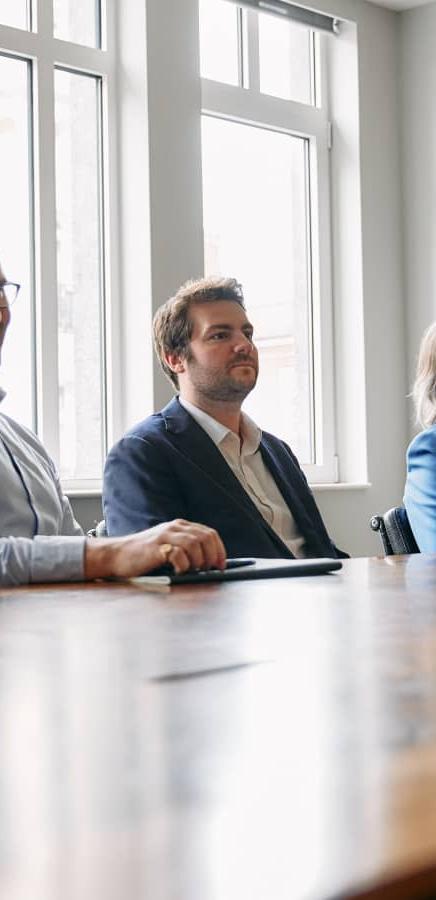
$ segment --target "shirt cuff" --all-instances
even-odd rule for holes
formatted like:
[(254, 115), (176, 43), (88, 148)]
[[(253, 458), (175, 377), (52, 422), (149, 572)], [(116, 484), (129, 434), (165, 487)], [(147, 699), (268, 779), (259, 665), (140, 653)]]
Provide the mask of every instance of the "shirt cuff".
[(84, 557), (86, 537), (48, 536), (36, 536), (32, 542), (32, 551), (30, 567), (30, 583), (74, 581), (84, 581)]

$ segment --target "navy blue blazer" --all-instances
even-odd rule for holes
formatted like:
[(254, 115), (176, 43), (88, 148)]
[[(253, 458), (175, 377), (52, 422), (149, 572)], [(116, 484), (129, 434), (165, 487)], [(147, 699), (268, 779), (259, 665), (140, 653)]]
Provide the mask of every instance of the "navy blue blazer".
[(421, 552), (436, 553), (436, 426), (432, 426), (418, 434), (411, 443), (407, 452), (407, 477), (404, 498), (404, 503), (412, 530), (416, 541)]
[[(216, 529), (224, 542), (228, 556), (291, 557), (290, 551), (265, 520), (251, 500), (211, 439), (175, 397), (162, 411), (149, 417), (135, 426), (112, 448), (105, 465), (103, 496), (103, 509), (109, 535), (122, 535), (135, 532), (175, 518), (181, 518), (202, 523)], [(305, 540), (305, 554), (311, 557), (328, 557), (345, 556), (331, 542), (305, 477), (294, 454), (286, 444), (270, 434), (263, 432), (260, 448), (263, 460), (271, 473)]]

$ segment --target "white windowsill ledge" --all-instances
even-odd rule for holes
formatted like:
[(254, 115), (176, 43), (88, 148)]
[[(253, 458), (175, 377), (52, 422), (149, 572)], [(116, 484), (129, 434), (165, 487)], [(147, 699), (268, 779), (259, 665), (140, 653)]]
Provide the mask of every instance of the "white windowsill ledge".
[(340, 483), (320, 483), (310, 484), (311, 490), (315, 493), (329, 491), (335, 492), (340, 491), (350, 491), (367, 489), (372, 487), (372, 484), (368, 482), (357, 483), (351, 482), (342, 482)]
[(102, 488), (74, 488), (70, 489), (67, 485), (63, 489), (65, 494), (70, 498), (100, 498), (102, 493)]
[[(345, 482), (343, 483), (320, 483), (310, 484), (310, 488), (314, 493), (332, 491), (330, 492), (363, 490), (373, 487), (370, 482), (358, 483)], [(87, 488), (82, 489), (78, 488), (71, 489), (65, 488), (64, 490), (68, 497), (79, 498), (100, 498), (102, 492), (101, 488), (95, 488), (91, 489)]]

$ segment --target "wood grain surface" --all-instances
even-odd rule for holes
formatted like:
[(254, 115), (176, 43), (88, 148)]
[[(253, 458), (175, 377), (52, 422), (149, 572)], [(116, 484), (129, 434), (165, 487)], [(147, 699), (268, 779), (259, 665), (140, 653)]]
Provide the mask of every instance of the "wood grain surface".
[(417, 556), (345, 561), (342, 573), (308, 578), (149, 590), (125, 583), (0, 589), (0, 898), (15, 900), (286, 900), (290, 898), (429, 898), (436, 895), (436, 557)]

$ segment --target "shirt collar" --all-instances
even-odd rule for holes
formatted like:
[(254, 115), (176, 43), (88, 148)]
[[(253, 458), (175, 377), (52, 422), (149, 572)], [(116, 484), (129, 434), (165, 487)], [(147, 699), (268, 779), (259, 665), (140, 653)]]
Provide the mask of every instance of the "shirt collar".
[(230, 431), (227, 427), (223, 425), (211, 416), (188, 401), (179, 396), (179, 402), (194, 419), (206, 432), (217, 447)]
[(254, 454), (258, 450), (262, 436), (262, 432), (259, 427), (246, 413), (242, 412), (241, 415), (241, 434), (243, 441), (243, 449), (244, 455)]
[[(223, 425), (211, 416), (188, 401), (179, 396), (179, 401), (186, 410), (203, 429), (217, 446), (223, 442), (227, 435), (231, 435), (237, 437), (228, 427)], [(256, 424), (246, 413), (241, 412), (241, 434), (243, 443), (242, 450), (245, 455), (254, 454), (258, 449), (262, 435), (261, 429)]]

